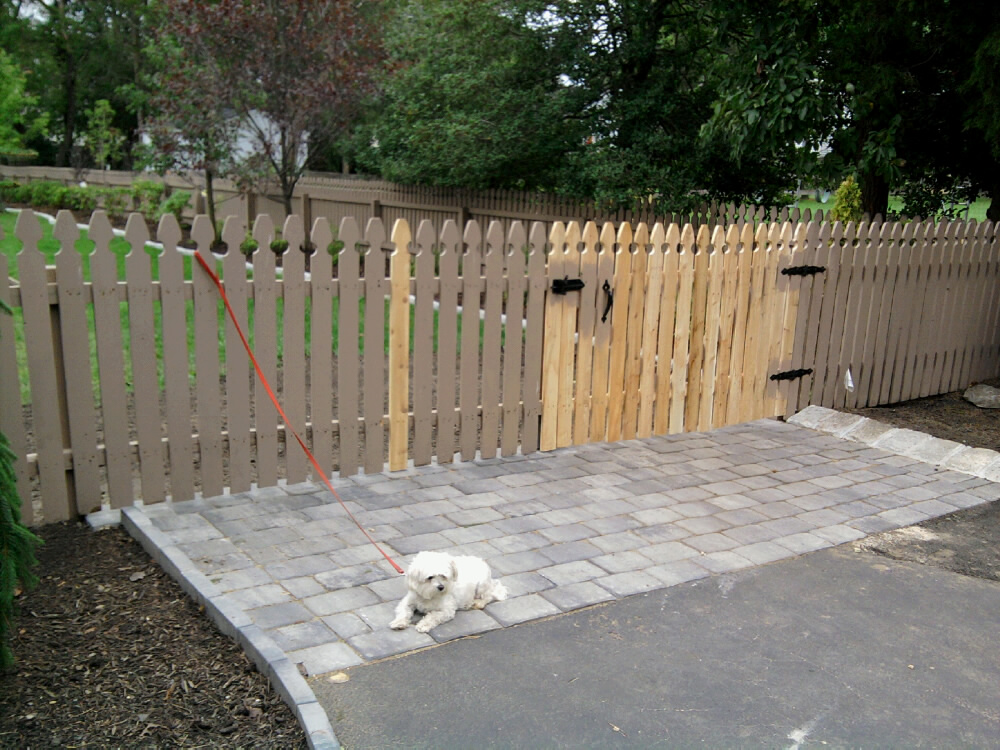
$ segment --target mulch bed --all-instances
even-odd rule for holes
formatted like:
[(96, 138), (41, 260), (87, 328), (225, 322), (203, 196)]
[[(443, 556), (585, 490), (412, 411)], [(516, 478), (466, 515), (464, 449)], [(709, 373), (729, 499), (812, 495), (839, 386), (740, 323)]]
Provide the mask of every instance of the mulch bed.
[(84, 524), (69, 522), (45, 525), (36, 531), (46, 542), (38, 551), (40, 585), (20, 597), (20, 613), (12, 644), (18, 662), (12, 671), (0, 677), (0, 747), (21, 749), (61, 747), (88, 748), (306, 748), (305, 737), (294, 716), (233, 641), (221, 634), (204, 614), (120, 527), (93, 532)]

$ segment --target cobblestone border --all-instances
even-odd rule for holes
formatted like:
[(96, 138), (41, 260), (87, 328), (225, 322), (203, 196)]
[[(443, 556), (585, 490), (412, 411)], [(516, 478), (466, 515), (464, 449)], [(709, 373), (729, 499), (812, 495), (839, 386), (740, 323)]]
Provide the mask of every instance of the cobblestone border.
[(789, 423), (827, 433), (837, 437), (861, 443), (927, 463), (994, 482), (1000, 482), (1000, 453), (987, 449), (969, 447), (957, 442), (938, 438), (919, 432), (903, 428), (896, 428), (869, 418), (818, 406), (810, 406), (788, 419)]
[(181, 585), (182, 589), (198, 603), (221, 632), (235, 640), (292, 710), (306, 734), (309, 747), (318, 750), (336, 750), (341, 747), (326, 714), (308, 683), (271, 637), (251, 621), (250, 617), (219, 590), (167, 536), (153, 525), (140, 505), (121, 509), (121, 521), (127, 531), (165, 571)]

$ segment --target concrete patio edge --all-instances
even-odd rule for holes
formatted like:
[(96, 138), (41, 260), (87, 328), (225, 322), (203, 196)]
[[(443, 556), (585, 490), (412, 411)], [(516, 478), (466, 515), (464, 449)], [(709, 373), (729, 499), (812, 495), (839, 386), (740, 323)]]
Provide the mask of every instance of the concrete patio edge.
[(166, 572), (180, 584), (183, 590), (205, 609), (207, 615), (221, 632), (236, 641), (291, 709), (305, 733), (309, 747), (318, 750), (335, 750), (341, 747), (329, 720), (308, 683), (270, 636), (253, 623), (247, 614), (223, 594), (162, 532), (155, 528), (140, 505), (121, 509), (121, 521), (125, 529)]

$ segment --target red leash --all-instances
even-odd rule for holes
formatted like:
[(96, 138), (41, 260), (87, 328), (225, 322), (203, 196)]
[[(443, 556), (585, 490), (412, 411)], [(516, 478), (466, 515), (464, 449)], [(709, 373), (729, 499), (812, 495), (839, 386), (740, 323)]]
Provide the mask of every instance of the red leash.
[(349, 510), (318, 463), (316, 459), (304, 441), (291, 425), (271, 386), (265, 377), (229, 302), (222, 281), (197, 249), (194, 254), (201, 267), (208, 273), (220, 294), (230, 318), (254, 367), (259, 380), (263, 385), (276, 409), (284, 422), (286, 430), (292, 434), (308, 458), (318, 475), (343, 508), (347, 514), (363, 534), (398, 573), (403, 574), (404, 570), (380, 547)]

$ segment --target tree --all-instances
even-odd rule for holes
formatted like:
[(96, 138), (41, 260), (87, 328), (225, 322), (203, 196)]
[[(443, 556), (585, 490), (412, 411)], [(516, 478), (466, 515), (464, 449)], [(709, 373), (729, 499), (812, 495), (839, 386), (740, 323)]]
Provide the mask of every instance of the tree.
[(699, 142), (699, 128), (710, 116), (716, 93), (712, 62), (723, 39), (707, 0), (551, 0), (488, 0), (484, 1), (402, 0), (389, 26), (387, 43), (391, 64), (356, 142), (358, 163), (389, 179), (463, 187), (517, 187), (551, 190), (615, 204), (654, 197), (667, 207), (678, 208), (712, 197), (747, 196), (769, 201), (795, 183), (787, 159), (773, 158), (739, 170), (729, 153), (715, 144)]
[(26, 148), (26, 140), (45, 132), (47, 117), (36, 110), (37, 99), (25, 91), (25, 77), (20, 69), (3, 50), (0, 50), (0, 153), (23, 152)]
[(795, 181), (786, 161), (779, 157), (759, 161), (750, 169), (738, 170), (729, 154), (699, 139), (700, 126), (710, 117), (718, 85), (713, 63), (730, 36), (710, 3), (702, 0), (623, 0), (611, 3), (600, 0), (566, 0), (555, 4), (553, 31), (565, 37), (563, 45), (569, 52), (565, 76), (584, 92), (589, 144), (569, 155), (567, 179), (574, 192), (595, 196), (616, 203), (649, 196), (656, 197), (665, 208), (682, 209), (703, 201), (706, 196), (728, 199), (751, 197), (760, 202), (772, 202)]
[(25, 0), (4, 4), (0, 16), (0, 45), (20, 62), (25, 71), (27, 91), (37, 98), (39, 108), (48, 114), (50, 138), (34, 137), (28, 144), (40, 152), (44, 161), (61, 166), (83, 166), (79, 144), (85, 113), (93, 108), (98, 100), (108, 100), (114, 111), (113, 125), (126, 139), (122, 162), (127, 165), (131, 146), (137, 137), (137, 116), (127, 105), (124, 89), (138, 80), (146, 34), (145, 17), (149, 0)]
[(245, 175), (252, 179), (264, 172), (278, 180), (286, 212), (291, 213), (294, 188), (309, 164), (309, 144), (311, 139), (328, 139), (344, 131), (355, 115), (361, 98), (372, 86), (372, 70), (381, 56), (374, 29), (373, 8), (346, 0), (164, 0), (164, 29), (183, 56), (197, 62), (202, 74), (186, 79), (191, 87), (183, 94), (189, 106), (233, 116), (249, 146), (242, 154), (237, 148)]
[(110, 160), (116, 160), (121, 157), (124, 138), (119, 130), (113, 126), (114, 112), (109, 101), (104, 98), (96, 102), (94, 108), (86, 111), (87, 119), (87, 125), (84, 138), (86, 146), (92, 157), (96, 166), (100, 169), (108, 169)]
[(221, 241), (221, 229), (217, 220), (214, 187), (215, 178), (228, 176), (235, 171), (235, 151), (240, 121), (222, 106), (222, 102), (210, 100), (208, 104), (191, 94), (211, 90), (215, 83), (209, 62), (185, 54), (170, 35), (162, 35), (147, 50), (147, 54), (154, 62), (149, 80), (142, 88), (136, 98), (147, 113), (144, 132), (149, 140), (149, 153), (144, 162), (161, 174), (170, 169), (183, 173), (192, 169), (204, 175), (208, 217), (216, 235), (216, 242)]
[(973, 0), (942, 3), (931, 0), (833, 0), (821, 3), (810, 0), (725, 3), (719, 12), (734, 33), (729, 55), (718, 57), (721, 86), (713, 117), (703, 130), (705, 139), (726, 143), (742, 164), (780, 154), (794, 154), (797, 172), (804, 178), (830, 183), (856, 173), (866, 213), (886, 215), (890, 189), (901, 193), (909, 205), (905, 210), (927, 214), (952, 197), (970, 198), (984, 188), (993, 192), (997, 163), (982, 135), (988, 125), (970, 114), (980, 112), (990, 89), (968, 85), (974, 78), (974, 59), (988, 54), (988, 36), (999, 18), (995, 5)]
[(359, 166), (396, 182), (477, 188), (549, 188), (556, 182), (562, 156), (582, 142), (587, 134), (580, 119), (571, 118), (577, 92), (559, 82), (559, 69), (550, 58), (558, 54), (546, 29), (526, 21), (544, 8), (544, 3), (470, 0), (420, 0), (400, 3), (385, 32), (389, 65), (381, 78), (379, 97), (369, 104), (366, 121), (354, 135), (354, 159)]

